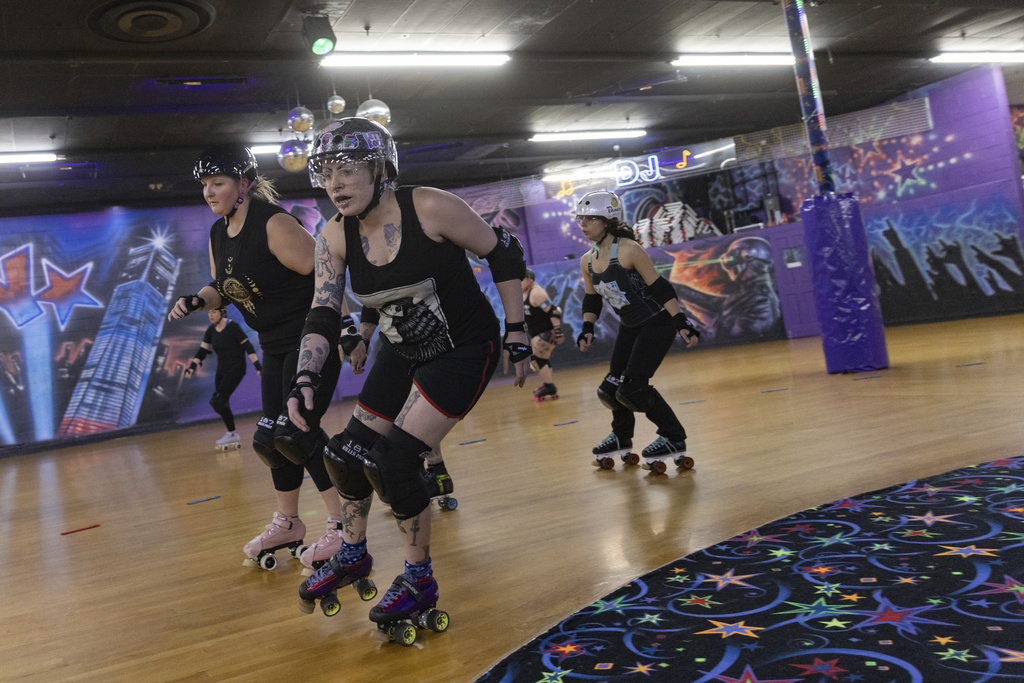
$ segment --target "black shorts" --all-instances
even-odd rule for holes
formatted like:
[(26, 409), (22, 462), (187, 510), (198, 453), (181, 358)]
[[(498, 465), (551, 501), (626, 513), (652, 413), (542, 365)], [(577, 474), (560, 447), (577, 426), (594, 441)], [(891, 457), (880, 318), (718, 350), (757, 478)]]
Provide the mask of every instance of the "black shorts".
[(414, 386), (435, 409), (450, 418), (463, 418), (479, 399), (496, 368), (501, 352), (500, 340), (495, 339), (483, 343), (457, 348), (424, 363), (413, 363), (398, 356), (385, 341), (380, 343), (374, 361), (358, 398), (358, 405), (376, 416), (392, 421), (398, 416)]

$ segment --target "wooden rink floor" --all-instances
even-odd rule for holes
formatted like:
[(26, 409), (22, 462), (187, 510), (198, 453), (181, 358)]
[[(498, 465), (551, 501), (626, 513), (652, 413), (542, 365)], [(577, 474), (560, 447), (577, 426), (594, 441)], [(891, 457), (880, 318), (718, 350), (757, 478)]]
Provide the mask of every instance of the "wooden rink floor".
[[(653, 381), (686, 426), (695, 468), (657, 477), (635, 467), (602, 472), (591, 465), (590, 449), (609, 432), (610, 415), (594, 392), (607, 367), (601, 364), (554, 371), (561, 400), (537, 404), (532, 399), (536, 375), (520, 390), (499, 373), (476, 408), (449, 436), (442, 449), (455, 482), (458, 510), (444, 513), (434, 504), (432, 554), (441, 597), (438, 607), (450, 613), (451, 627), (444, 635), (422, 631), (414, 648), (381, 642), (367, 615), (370, 607), (351, 588), (341, 591), (342, 611), (332, 619), (296, 608), (302, 566), (281, 551), (275, 571), (244, 568), (242, 546), (268, 523), (275, 506), (269, 473), (249, 447), (254, 419), (240, 420), (244, 448), (223, 455), (212, 448), (224, 427), (218, 422), (156, 434), (0, 459), (0, 681), (343, 681), (383, 683), (473, 681), (506, 655), (554, 624), (635, 578), (707, 546), (812, 506), (968, 465), (1024, 454), (1024, 314), (887, 329), (890, 370), (852, 375), (827, 375), (818, 337), (669, 355)], [(381, 595), (403, 566), (398, 530), (386, 506), (374, 502), (368, 538)], [(310, 543), (322, 534), (326, 515), (321, 499), (307, 479), (299, 506)], [(354, 404), (348, 401), (334, 405), (324, 422), (329, 433), (343, 429)], [(640, 415), (634, 447), (641, 448), (655, 438), (654, 426)]]

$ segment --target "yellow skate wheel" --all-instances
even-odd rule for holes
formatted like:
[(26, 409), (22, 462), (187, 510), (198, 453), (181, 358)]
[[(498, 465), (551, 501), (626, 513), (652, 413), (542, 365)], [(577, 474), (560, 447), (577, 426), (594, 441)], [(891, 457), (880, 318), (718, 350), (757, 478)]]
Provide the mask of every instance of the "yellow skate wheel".
[(428, 616), (428, 628), (435, 632), (440, 633), (446, 631), (449, 626), (449, 616), (446, 612), (439, 610), (432, 610)]
[(340, 603), (337, 598), (336, 594), (332, 593), (321, 600), (321, 608), (326, 617), (332, 617), (336, 615), (340, 612)]
[(402, 645), (407, 647), (411, 646), (415, 643), (417, 635), (415, 627), (411, 624), (406, 623), (406, 624), (399, 625), (396, 635), (396, 640)]
[(377, 589), (373, 581), (369, 579), (361, 579), (355, 583), (355, 587), (362, 601), (369, 601), (375, 598), (377, 594)]

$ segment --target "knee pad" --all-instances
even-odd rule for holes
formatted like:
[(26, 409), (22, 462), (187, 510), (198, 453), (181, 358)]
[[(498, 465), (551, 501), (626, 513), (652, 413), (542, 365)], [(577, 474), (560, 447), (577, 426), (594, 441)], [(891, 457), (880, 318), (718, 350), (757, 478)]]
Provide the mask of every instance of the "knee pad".
[(645, 382), (641, 383), (629, 378), (624, 378), (614, 397), (623, 405), (635, 412), (645, 413), (653, 406), (660, 395), (654, 387)]
[(430, 496), (424, 476), (424, 456), (432, 449), (423, 442), (397, 427), (393, 427), (387, 437), (380, 436), (366, 457), (364, 468), (366, 476), (382, 502), (391, 505), (395, 518), (399, 520), (409, 519), (416, 516), (429, 506)]
[(282, 413), (278, 418), (273, 434), (273, 443), (276, 450), (293, 463), (304, 466), (314, 457), (322, 457), (324, 447), (328, 442), (328, 436), (322, 428), (314, 429), (308, 432), (304, 432), (294, 425), (288, 418), (286, 413)]
[(227, 398), (216, 392), (215, 392), (210, 399), (209, 403), (216, 413), (221, 413), (228, 407), (229, 403)]
[(597, 394), (603, 405), (613, 411), (619, 409), (621, 405), (616, 398), (616, 394), (620, 381), (620, 378), (607, 375), (597, 389)]
[(550, 365), (549, 359), (539, 357), (535, 355), (532, 356), (532, 360), (531, 364), (535, 364), (538, 372), (542, 368), (546, 367)]
[(254, 450), (264, 463), (274, 470), (287, 466), (289, 462), (275, 447), (273, 433), (273, 421), (264, 416), (260, 420), (254, 435), (252, 445)]
[(377, 433), (353, 417), (344, 431), (330, 439), (324, 450), (325, 467), (332, 482), (342, 497), (348, 500), (363, 500), (372, 494), (373, 488), (366, 476), (364, 469), (365, 458), (379, 437)]

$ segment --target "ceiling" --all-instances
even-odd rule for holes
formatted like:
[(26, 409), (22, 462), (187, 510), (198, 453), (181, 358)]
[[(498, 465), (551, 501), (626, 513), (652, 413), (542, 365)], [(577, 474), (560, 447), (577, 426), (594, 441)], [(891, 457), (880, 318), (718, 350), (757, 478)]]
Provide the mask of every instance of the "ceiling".
[[(403, 182), (452, 188), (538, 174), (555, 162), (625, 156), (799, 123), (800, 113), (792, 67), (676, 68), (668, 63), (681, 52), (789, 52), (789, 41), (781, 6), (772, 0), (61, 0), (40, 11), (38, 2), (12, 1), (0, 3), (0, 152), (54, 150), (65, 157), (61, 164), (0, 166), (0, 210), (7, 215), (74, 210), (100, 205), (168, 205), (201, 200), (190, 166), (201, 149), (221, 142), (280, 143), (295, 135), (287, 128), (288, 111), (298, 103), (314, 111), (319, 126), (327, 119), (326, 99), (336, 92), (347, 101), (346, 116), (371, 95), (390, 106)], [(807, 15), (827, 117), (864, 109), (971, 68), (926, 61), (940, 50), (1024, 50), (1024, 0), (820, 0), (808, 3)], [(453, 71), (325, 69), (306, 48), (301, 34), (303, 14), (327, 13), (338, 39), (338, 50), (506, 51), (513, 59), (501, 68)], [(643, 127), (649, 134), (636, 140), (554, 143), (527, 142), (534, 132)], [(311, 195), (307, 174), (283, 171), (274, 155), (259, 157), (261, 168), (286, 196)], [(1003, 68), (1011, 104), (1024, 104), (1024, 65)]]

